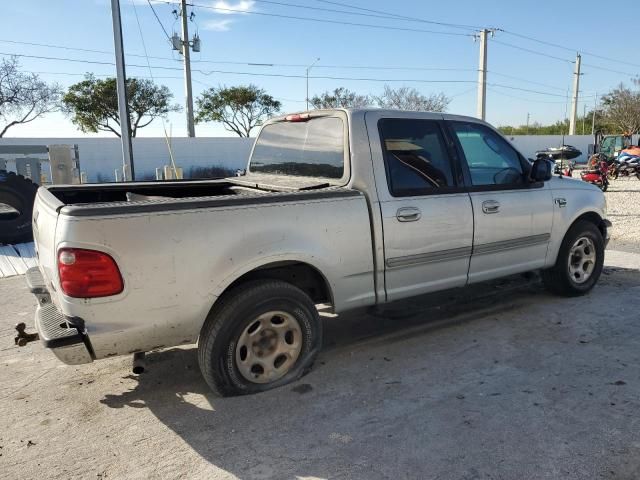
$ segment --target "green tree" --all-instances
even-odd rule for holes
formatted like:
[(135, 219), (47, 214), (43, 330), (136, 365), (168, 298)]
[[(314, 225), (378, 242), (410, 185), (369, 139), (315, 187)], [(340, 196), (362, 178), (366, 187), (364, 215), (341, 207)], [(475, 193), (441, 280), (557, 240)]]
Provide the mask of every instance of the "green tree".
[(604, 114), (609, 123), (617, 130), (610, 133), (621, 133), (634, 134), (640, 132), (640, 78), (636, 78), (631, 81), (637, 88), (633, 89), (621, 84), (603, 97), (602, 102)]
[(40, 117), (59, 108), (59, 101), (62, 91), (58, 84), (50, 85), (40, 79), (38, 75), (32, 73), (28, 74), (20, 71), (19, 61), (14, 57), (8, 59), (3, 58), (0, 64), (0, 137), (4, 136), (11, 127), (31, 122)]
[(211, 88), (202, 92), (196, 101), (197, 107), (196, 123), (211, 121), (222, 123), (227, 130), (233, 132), (241, 137), (249, 137), (252, 130), (261, 125), (267, 119), (280, 111), (281, 103), (253, 84), (246, 86)]
[[(62, 99), (64, 109), (71, 117), (72, 122), (83, 132), (97, 133), (99, 131), (109, 131), (120, 137), (120, 128), (116, 82), (116, 78), (97, 79), (91, 74), (87, 74), (84, 80), (71, 86)], [(166, 86), (158, 86), (153, 81), (145, 79), (127, 78), (126, 84), (131, 130), (131, 137), (136, 137), (138, 130), (147, 126), (157, 118), (164, 117), (169, 113), (181, 110), (179, 106), (171, 103), (173, 96)]]
[(332, 91), (327, 91), (310, 99), (310, 102), (315, 109), (349, 108), (353, 108), (366, 107), (372, 103), (372, 99), (367, 95), (361, 95), (340, 86)]
[[(569, 130), (569, 121), (566, 119), (557, 121), (549, 125), (544, 125), (538, 122), (534, 122), (530, 125), (508, 126), (499, 126), (498, 130), (505, 135), (567, 135)], [(601, 110), (596, 110), (595, 115), (595, 124), (594, 124), (593, 110), (587, 112), (586, 115), (577, 117), (576, 128), (576, 134), (582, 134), (583, 130), (585, 134), (590, 135), (592, 131), (592, 124), (595, 128), (595, 131), (614, 132), (615, 128), (610, 124), (604, 114)]]

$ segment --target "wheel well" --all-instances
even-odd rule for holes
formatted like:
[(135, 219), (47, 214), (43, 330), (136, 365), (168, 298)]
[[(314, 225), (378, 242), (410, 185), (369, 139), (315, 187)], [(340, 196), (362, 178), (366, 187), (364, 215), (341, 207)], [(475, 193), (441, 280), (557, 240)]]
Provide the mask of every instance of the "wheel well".
[(606, 238), (607, 227), (601, 216), (595, 212), (588, 212), (581, 215), (573, 222), (572, 226), (577, 222), (581, 220), (587, 221), (594, 224), (598, 228), (601, 233), (603, 238)]
[(239, 285), (250, 281), (262, 279), (270, 279), (280, 280), (291, 284), (299, 288), (303, 291), (316, 303), (332, 303), (333, 299), (331, 290), (326, 279), (317, 269), (306, 263), (294, 261), (283, 261), (265, 265), (244, 274), (229, 285), (223, 294)]

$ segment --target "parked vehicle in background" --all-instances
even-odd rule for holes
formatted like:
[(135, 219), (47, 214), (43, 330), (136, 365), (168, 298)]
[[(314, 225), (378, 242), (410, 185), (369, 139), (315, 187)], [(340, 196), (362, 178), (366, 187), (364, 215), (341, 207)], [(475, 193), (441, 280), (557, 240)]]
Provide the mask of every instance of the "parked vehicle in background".
[(597, 162), (595, 166), (591, 166), (587, 169), (580, 172), (581, 179), (586, 182), (594, 185), (601, 189), (604, 193), (608, 189), (609, 183), (609, 177), (608, 173), (609, 167), (606, 161), (601, 156), (597, 155)]
[(616, 135), (605, 135), (601, 132), (596, 132), (594, 138), (594, 154), (597, 153), (601, 154), (608, 163), (610, 163), (617, 158), (620, 152), (632, 144), (632, 135), (628, 134)]
[(223, 395), (251, 394), (286, 384), (309, 370), (322, 344), (322, 326), (316, 304), (327, 304), (338, 313), (540, 268), (546, 287), (561, 295), (583, 295), (592, 289), (600, 275), (610, 228), (602, 192), (590, 184), (564, 177), (552, 177), (548, 160), (529, 161), (492, 127), (474, 118), (430, 113), (361, 109), (336, 109), (300, 113), (271, 119), (262, 127), (243, 176), (221, 180), (40, 187), (36, 200), (33, 226), (40, 267), (27, 275), (33, 292), (40, 298), (35, 321), (42, 340), (64, 363), (77, 364), (114, 356), (197, 342), (200, 368), (210, 388)]

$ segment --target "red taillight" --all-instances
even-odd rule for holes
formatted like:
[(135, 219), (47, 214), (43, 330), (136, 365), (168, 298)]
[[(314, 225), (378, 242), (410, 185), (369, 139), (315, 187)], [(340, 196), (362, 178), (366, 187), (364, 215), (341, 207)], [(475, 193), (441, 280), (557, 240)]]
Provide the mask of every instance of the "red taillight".
[(120, 293), (123, 289), (123, 281), (119, 270), (113, 258), (105, 253), (93, 250), (70, 248), (63, 248), (58, 251), (58, 270), (62, 290), (68, 296), (80, 298), (91, 298), (108, 296)]

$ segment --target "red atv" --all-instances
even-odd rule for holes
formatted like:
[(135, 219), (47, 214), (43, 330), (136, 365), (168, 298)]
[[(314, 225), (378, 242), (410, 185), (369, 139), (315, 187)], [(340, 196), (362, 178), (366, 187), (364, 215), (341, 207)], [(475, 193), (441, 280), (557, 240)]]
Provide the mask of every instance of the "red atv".
[(596, 154), (589, 160), (589, 169), (583, 171), (580, 175), (582, 180), (597, 186), (604, 192), (608, 189), (609, 183), (608, 175), (609, 165), (602, 157)]

